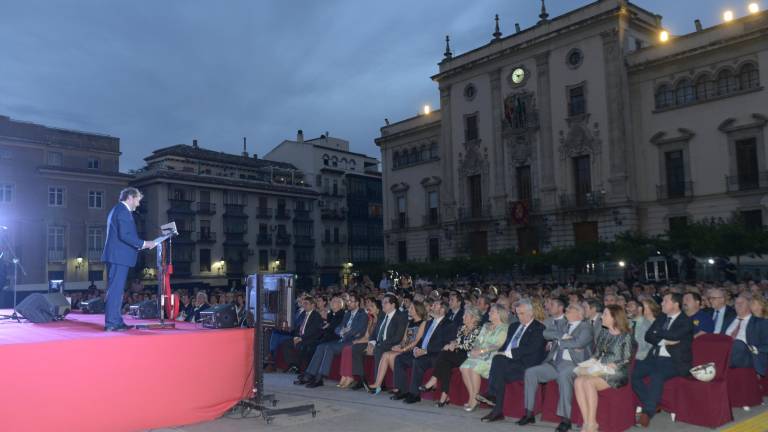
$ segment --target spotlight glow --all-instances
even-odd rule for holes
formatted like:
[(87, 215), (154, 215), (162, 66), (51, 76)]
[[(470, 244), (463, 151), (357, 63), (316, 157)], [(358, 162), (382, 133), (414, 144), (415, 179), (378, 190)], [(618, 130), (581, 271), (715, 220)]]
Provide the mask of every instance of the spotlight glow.
[(759, 12), (760, 10), (759, 4), (755, 2), (748, 4), (748, 11), (753, 14), (755, 14)]
[(734, 19), (734, 15), (733, 11), (729, 10), (726, 10), (723, 14), (723, 19), (725, 22), (729, 22), (733, 20)]
[(664, 43), (668, 41), (669, 39), (669, 32), (665, 30), (664, 30), (660, 32), (659, 36), (659, 40)]
[(431, 112), (431, 108), (429, 104), (423, 106), (423, 114), (425, 115), (429, 115)]

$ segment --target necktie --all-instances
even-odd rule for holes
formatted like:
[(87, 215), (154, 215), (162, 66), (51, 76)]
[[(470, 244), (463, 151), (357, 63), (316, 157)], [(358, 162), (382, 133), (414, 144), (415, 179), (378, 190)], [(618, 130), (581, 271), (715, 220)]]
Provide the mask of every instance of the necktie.
[(736, 339), (739, 333), (742, 322), (742, 318), (738, 318), (738, 322), (736, 328), (731, 332), (730, 336), (735, 339)]
[(356, 311), (352, 311), (350, 314), (349, 320), (347, 321), (346, 326), (345, 325), (347, 332), (350, 328), (351, 329), (353, 319), (354, 319)]
[(431, 324), (423, 340), (421, 347), (422, 349), (426, 350), (430, 339), (433, 333), (436, 326), (436, 321), (432, 320)]
[(713, 319), (715, 326), (715, 332), (718, 333), (718, 326), (719, 310), (715, 310), (714, 317), (713, 315)]
[(510, 347), (513, 349), (517, 348), (523, 332), (525, 328), (525, 326), (521, 324), (518, 327), (518, 328), (513, 336), (512, 340), (510, 342)]
[(385, 334), (385, 330), (388, 323), (389, 317), (390, 316), (386, 314), (385, 319), (380, 328), (379, 331), (377, 338), (377, 342), (381, 342), (384, 340)]
[[(558, 359), (562, 356), (562, 351), (560, 345), (558, 342), (556, 350), (553, 356), (553, 362), (557, 363)], [(568, 323), (568, 329), (566, 335), (570, 335), (575, 327), (575, 325)]]
[(671, 323), (672, 319), (671, 317), (667, 317), (663, 328), (665, 332), (666, 331), (668, 330)]
[(304, 321), (301, 327), (300, 336), (303, 336), (305, 331), (305, 328), (307, 324), (309, 316), (312, 313), (310, 312), (306, 314), (305, 315)]

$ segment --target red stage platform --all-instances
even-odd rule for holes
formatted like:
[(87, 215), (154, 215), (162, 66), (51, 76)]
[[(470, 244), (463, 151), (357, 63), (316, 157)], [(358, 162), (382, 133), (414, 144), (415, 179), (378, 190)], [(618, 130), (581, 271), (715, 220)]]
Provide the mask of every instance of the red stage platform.
[[(209, 330), (190, 323), (177, 323), (176, 330), (132, 330), (124, 332), (103, 332), (104, 316), (72, 313), (64, 321), (42, 324), (0, 321), (0, 430), (18, 432), (67, 431), (88, 432), (128, 432), (189, 424), (212, 420), (222, 415), (239, 400), (249, 395), (253, 379), (251, 374), (253, 337), (252, 329)], [(142, 323), (125, 318), (128, 324)]]

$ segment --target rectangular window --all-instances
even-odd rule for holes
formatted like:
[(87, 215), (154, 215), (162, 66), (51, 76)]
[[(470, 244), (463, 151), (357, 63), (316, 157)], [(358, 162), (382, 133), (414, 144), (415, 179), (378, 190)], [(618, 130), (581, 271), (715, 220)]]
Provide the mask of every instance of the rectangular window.
[(49, 260), (64, 260), (64, 238), (65, 228), (62, 226), (49, 226), (48, 229), (47, 244), (49, 255)]
[(748, 229), (761, 230), (763, 229), (763, 221), (762, 210), (758, 209), (757, 210), (741, 211), (741, 216), (743, 223)]
[(63, 154), (59, 152), (48, 152), (48, 165), (53, 166), (62, 166), (63, 162)]
[(88, 205), (90, 209), (103, 209), (103, 201), (104, 191), (89, 191), (88, 201)]
[(408, 258), (407, 253), (407, 246), (406, 241), (399, 241), (398, 244), (398, 262), (403, 263), (407, 262)]
[(569, 89), (569, 104), (568, 102), (569, 114), (571, 116), (575, 116), (580, 115), (586, 113), (586, 103), (584, 90), (584, 86), (577, 86)]
[(199, 249), (199, 272), (211, 272), (211, 249)]
[(64, 206), (64, 199), (65, 189), (62, 187), (49, 187), (48, 194), (48, 205), (51, 207), (60, 207)]
[(573, 158), (575, 192), (576, 204), (580, 206), (585, 205), (587, 200), (587, 194), (591, 192), (591, 175), (590, 156), (581, 156)]
[(285, 271), (287, 267), (287, 254), (285, 250), (279, 250), (278, 253), (278, 258), (279, 262), (278, 267), (277, 265), (279, 271)]
[(340, 241), (340, 237), (339, 228), (337, 227), (335, 227), (333, 233), (334, 242), (337, 243), (341, 242)]
[(89, 257), (93, 252), (94, 258), (89, 258), (99, 260), (99, 259), (95, 257), (97, 253), (100, 257), (104, 244), (104, 229), (100, 227), (89, 227), (87, 237), (87, 246), (89, 253)]
[(481, 175), (477, 174), (469, 177), (468, 179), (469, 185), (469, 191), (470, 213), (473, 218), (477, 218), (482, 216), (482, 206), (483, 202), (482, 191), (482, 180)]
[(517, 194), (519, 201), (526, 201), (530, 203), (532, 196), (531, 174), (531, 170), (530, 166), (524, 166), (516, 167)]
[(399, 196), (397, 199), (397, 209), (398, 215), (397, 213), (398, 221), (397, 219), (398, 228), (403, 228), (407, 227), (407, 215), (406, 198), (403, 196)]
[(89, 158), (88, 161), (88, 169), (99, 169), (100, 167), (100, 160), (96, 158)]
[(428, 221), (430, 225), (439, 224), (439, 195), (437, 191), (429, 191), (427, 197), (428, 203)]
[(479, 135), (478, 130), (478, 120), (477, 115), (470, 115), (465, 117), (465, 142), (474, 141), (472, 140), (477, 140)]
[(102, 270), (89, 270), (88, 275), (88, 280), (92, 282), (99, 281), (103, 281), (104, 279), (104, 271)]
[(667, 198), (680, 198), (685, 196), (685, 170), (682, 150), (665, 152), (665, 164), (667, 187), (666, 186)]
[(0, 184), (0, 203), (9, 203), (13, 202), (14, 188), (14, 184)]
[(739, 140), (735, 143), (738, 180), (739, 190), (749, 190), (759, 188), (759, 174), (756, 139), (750, 137), (749, 139)]
[(268, 250), (262, 250), (259, 250), (259, 256), (258, 261), (259, 271), (267, 271), (269, 270), (268, 265), (269, 267), (269, 259)]
[(439, 260), (440, 256), (439, 247), (439, 238), (430, 238), (428, 243), (429, 259), (431, 261), (435, 261)]
[(331, 239), (331, 230), (328, 228), (327, 227), (324, 231), (324, 239), (326, 243), (330, 243)]

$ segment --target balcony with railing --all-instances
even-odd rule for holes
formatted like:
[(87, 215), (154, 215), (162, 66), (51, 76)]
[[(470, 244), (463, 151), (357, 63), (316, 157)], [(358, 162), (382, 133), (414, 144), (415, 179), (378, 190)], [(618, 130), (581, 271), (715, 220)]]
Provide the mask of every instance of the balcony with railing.
[(216, 213), (216, 203), (206, 202), (198, 202), (196, 205), (197, 213), (200, 214), (212, 215)]
[(346, 213), (345, 209), (338, 209), (323, 208), (321, 211), (321, 219), (326, 220), (342, 220), (346, 219)]
[(191, 243), (195, 241), (195, 232), (193, 227), (187, 226), (177, 226), (178, 234), (173, 240), (175, 242), (187, 243)]
[(309, 210), (297, 209), (295, 210), (294, 211), (294, 219), (299, 220), (312, 220), (311, 213)]
[(675, 182), (677, 183), (661, 184), (656, 186), (657, 198), (659, 200), (668, 200), (689, 198), (693, 196), (693, 182)]
[(768, 189), (768, 170), (750, 175), (745, 175), (743, 174), (726, 177), (726, 183), (728, 193), (741, 192), (747, 192), (756, 191), (764, 189)]
[(64, 262), (65, 260), (65, 250), (61, 249), (49, 249), (48, 252), (48, 261), (51, 262)]
[(271, 234), (265, 233), (259, 233), (257, 237), (257, 242), (256, 240), (257, 245), (266, 245), (271, 246), (273, 242), (273, 238)]
[(89, 262), (101, 262), (102, 252), (103, 254), (103, 249), (88, 249), (87, 252), (87, 258)]
[(325, 238), (320, 242), (324, 245), (335, 245), (346, 244), (346, 236), (340, 236), (338, 238), (328, 237), (330, 238)]
[(459, 221), (467, 222), (468, 221), (480, 221), (490, 219), (492, 215), (491, 208), (488, 204), (484, 206), (480, 206), (466, 207), (459, 208), (458, 217)]
[(600, 208), (605, 205), (605, 191), (591, 191), (593, 192), (579, 193), (565, 193), (559, 195), (558, 200), (559, 209), (564, 210), (586, 210)]
[(258, 207), (256, 210), (255, 217), (259, 219), (272, 219), (273, 215), (273, 209), (266, 207)]
[(216, 243), (217, 239), (217, 237), (216, 232), (206, 231), (196, 232), (194, 238), (195, 238), (197, 242), (204, 243)]
[(334, 189), (332, 186), (324, 187), (320, 190), (321, 195), (323, 195), (333, 197), (342, 197), (346, 194), (345, 193), (344, 189), (338, 187)]
[(312, 236), (302, 235), (295, 235), (294, 243), (294, 247), (295, 246), (303, 247), (314, 246), (315, 242), (313, 237)]
[(286, 220), (291, 219), (291, 215), (290, 210), (289, 210), (285, 208), (277, 208), (276, 212), (275, 213), (275, 218), (277, 219)]
[(278, 245), (290, 245), (291, 241), (291, 235), (289, 234), (277, 234), (275, 238), (275, 244)]
[(248, 215), (244, 212), (245, 204), (234, 204), (230, 203), (224, 205), (225, 211), (223, 215), (224, 217), (235, 218), (248, 218)]
[(437, 212), (429, 212), (429, 214), (423, 216), (423, 226), (427, 227), (432, 226), (436, 226), (440, 224), (441, 222), (441, 218), (439, 213)]
[(409, 219), (404, 213), (400, 213), (396, 218), (391, 219), (391, 230), (404, 230), (408, 228), (409, 224)]
[(225, 224), (224, 229), (225, 234), (241, 235), (247, 233), (248, 228), (247, 224)]

